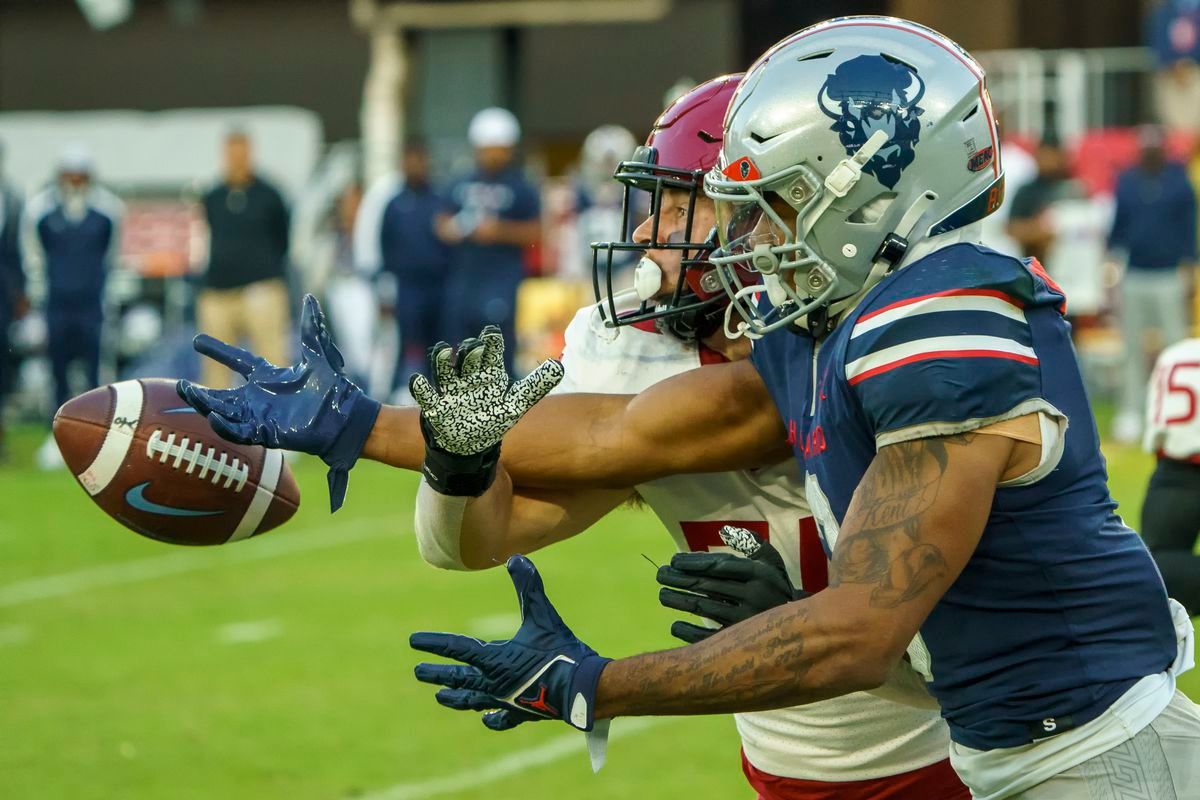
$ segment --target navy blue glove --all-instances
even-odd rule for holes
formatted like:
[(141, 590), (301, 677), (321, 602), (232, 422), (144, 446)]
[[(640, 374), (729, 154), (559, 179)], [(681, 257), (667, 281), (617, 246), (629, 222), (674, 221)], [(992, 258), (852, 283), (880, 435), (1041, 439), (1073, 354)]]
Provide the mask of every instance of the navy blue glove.
[(414, 670), (418, 680), (443, 686), (436, 694), (437, 702), (455, 710), (489, 711), (481, 719), (490, 730), (508, 730), (525, 721), (556, 718), (587, 732), (594, 727), (595, 693), (601, 672), (611, 660), (598, 655), (571, 632), (548, 600), (540, 576), (532, 562), (520, 554), (508, 559), (507, 568), (516, 589), (523, 621), (515, 637), (505, 641), (483, 642), (475, 638), (447, 633), (418, 632), (409, 637), (411, 648), (459, 661), (465, 665), (419, 663)]
[(196, 351), (236, 371), (246, 379), (246, 384), (232, 389), (207, 389), (185, 380), (178, 381), (177, 390), (183, 400), (206, 417), (214, 431), (230, 441), (308, 453), (320, 457), (330, 468), (328, 473), (331, 513), (342, 506), (348, 483), (348, 473), (358, 459), (382, 405), (369, 397), (344, 374), (344, 360), (327, 331), (320, 305), (312, 295), (305, 295), (301, 320), (301, 358), (294, 366), (279, 367), (254, 354), (201, 333), (192, 343)]

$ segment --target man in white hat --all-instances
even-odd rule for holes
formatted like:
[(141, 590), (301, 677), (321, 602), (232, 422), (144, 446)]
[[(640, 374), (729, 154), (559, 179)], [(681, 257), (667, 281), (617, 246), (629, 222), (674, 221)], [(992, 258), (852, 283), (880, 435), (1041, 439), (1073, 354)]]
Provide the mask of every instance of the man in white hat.
[[(540, 239), (540, 201), (538, 191), (524, 176), (514, 157), (521, 133), (517, 118), (507, 109), (493, 107), (480, 110), (471, 121), (467, 138), (475, 151), (476, 169), (450, 186), (446, 212), (439, 217), (436, 230), (443, 241), (455, 246), (446, 287), (447, 321), (443, 338), (456, 342), (490, 323), (499, 326), (509, 342), (515, 341), (514, 323), (517, 288), (524, 275), (525, 250)], [(505, 365), (513, 372), (510, 354)]]

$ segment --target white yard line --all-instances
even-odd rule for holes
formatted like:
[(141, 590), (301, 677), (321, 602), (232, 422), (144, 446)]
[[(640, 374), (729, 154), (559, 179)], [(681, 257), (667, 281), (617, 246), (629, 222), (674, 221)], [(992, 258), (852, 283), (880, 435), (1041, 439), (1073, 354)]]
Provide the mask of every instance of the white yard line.
[(238, 644), (255, 643), (278, 637), (283, 633), (283, 625), (276, 619), (265, 619), (230, 623), (217, 628), (215, 635), (218, 642), (229, 645)]
[[(471, 770), (459, 771), (452, 775), (417, 782), (398, 784), (380, 791), (358, 796), (357, 800), (422, 800), (478, 787), (510, 776), (527, 772), (530, 768), (549, 763), (573, 755), (586, 763), (588, 756), (583, 735), (577, 731), (554, 738), (541, 745), (516, 751)], [(613, 723), (610, 739), (634, 735), (665, 722), (668, 718), (628, 718)]]
[(272, 559), (284, 555), (325, 549), (360, 541), (397, 535), (395, 523), (379, 519), (368, 519), (340, 524), (333, 524), (295, 533), (277, 531), (258, 538), (229, 545), (181, 550), (164, 555), (118, 563), (95, 566), (64, 573), (19, 581), (0, 587), (0, 608), (67, 596), (94, 589), (123, 585), (199, 570), (215, 566)]

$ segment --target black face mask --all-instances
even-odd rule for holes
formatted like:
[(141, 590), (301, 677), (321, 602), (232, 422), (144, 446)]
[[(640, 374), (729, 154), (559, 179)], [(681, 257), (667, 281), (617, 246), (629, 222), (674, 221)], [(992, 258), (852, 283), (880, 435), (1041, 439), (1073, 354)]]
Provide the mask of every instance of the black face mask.
[[(655, 148), (643, 146), (636, 149), (632, 160), (619, 163), (613, 177), (623, 184), (622, 227), (619, 240), (592, 243), (593, 261), (593, 289), (602, 320), (609, 327), (620, 327), (653, 321), (657, 329), (687, 341), (705, 337), (716, 331), (723, 317), (725, 295), (721, 293), (707, 299), (697, 296), (688, 282), (689, 270), (707, 271), (713, 268), (706, 259), (716, 246), (714, 232), (694, 229), (693, 222), (696, 203), (701, 196), (704, 171), (680, 169), (659, 166)], [(653, 224), (650, 238), (654, 249), (681, 251), (681, 265), (676, 287), (668, 298), (657, 300), (642, 300), (636, 308), (623, 312), (617, 308), (618, 292), (614, 291), (614, 274), (625, 259), (622, 254), (642, 254), (649, 245), (632, 241), (632, 232), (636, 227), (639, 205), (634, 198), (634, 191), (647, 192), (650, 198), (649, 214)], [(665, 190), (680, 190), (688, 193), (686, 224), (679, 241), (661, 241), (659, 234), (659, 218)]]

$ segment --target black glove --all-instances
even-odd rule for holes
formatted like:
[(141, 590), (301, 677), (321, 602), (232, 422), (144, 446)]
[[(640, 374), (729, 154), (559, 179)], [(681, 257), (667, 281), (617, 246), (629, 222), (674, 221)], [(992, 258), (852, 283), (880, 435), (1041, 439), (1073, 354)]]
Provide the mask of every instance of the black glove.
[[(805, 597), (809, 594), (795, 587), (789, 578), (782, 558), (775, 548), (752, 531), (726, 525), (719, 532), (722, 541), (739, 553), (688, 552), (675, 554), (668, 566), (659, 567), (656, 580), (665, 587), (659, 593), (660, 603), (669, 608), (696, 614), (716, 622), (723, 628), (780, 605)], [(672, 635), (688, 643), (701, 641), (719, 630), (677, 620), (671, 627)]]

